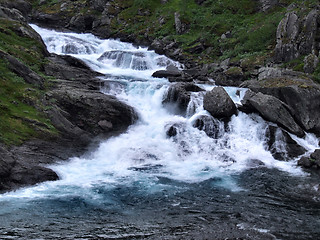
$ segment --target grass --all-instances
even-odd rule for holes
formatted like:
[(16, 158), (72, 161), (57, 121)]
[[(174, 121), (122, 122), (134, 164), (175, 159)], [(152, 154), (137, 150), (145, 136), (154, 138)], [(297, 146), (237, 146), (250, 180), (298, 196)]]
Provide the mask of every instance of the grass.
[[(0, 61), (0, 142), (10, 145), (15, 144), (15, 145), (23, 143), (25, 140), (36, 137), (52, 136), (58, 133), (43, 112), (44, 107), (40, 101), (45, 92), (37, 87), (26, 83), (23, 78), (19, 77), (9, 69), (9, 64), (6, 60), (1, 58)], [(19, 30), (21, 28), (29, 28), (27, 26), (12, 20), (1, 19), (0, 24), (0, 51), (9, 54), (18, 59), (30, 68), (39, 74), (45, 76), (42, 71), (45, 60), (43, 53), (45, 48), (38, 40), (23, 36)]]

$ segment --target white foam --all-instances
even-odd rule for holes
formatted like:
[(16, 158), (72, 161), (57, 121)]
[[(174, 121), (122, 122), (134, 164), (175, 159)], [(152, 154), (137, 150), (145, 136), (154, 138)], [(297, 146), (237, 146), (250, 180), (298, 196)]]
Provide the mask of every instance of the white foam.
[[(263, 119), (256, 115), (247, 115), (241, 112), (231, 118), (228, 129), (224, 130), (224, 123), (219, 123), (219, 139), (209, 138), (206, 133), (192, 126), (194, 120), (200, 116), (209, 114), (203, 109), (200, 99), (202, 94), (194, 94), (192, 111), (190, 110), (187, 118), (173, 115), (164, 109), (161, 102), (169, 84), (166, 79), (155, 79), (151, 77), (151, 70), (140, 71), (129, 69), (116, 68), (110, 64), (101, 63), (96, 59), (107, 50), (142, 51), (149, 54), (150, 59), (159, 57), (159, 55), (141, 48), (137, 49), (130, 44), (114, 40), (100, 40), (89, 34), (59, 33), (54, 31), (42, 29), (36, 26), (32, 25), (42, 36), (49, 50), (61, 54), (64, 44), (72, 39), (81, 39), (76, 41), (85, 45), (92, 44), (93, 53), (87, 54), (72, 54), (85, 61), (94, 69), (112, 76), (104, 78), (124, 83), (123, 89), (106, 90), (137, 109), (141, 119), (125, 133), (101, 143), (98, 149), (87, 157), (73, 158), (68, 162), (51, 166), (61, 177), (61, 181), (44, 183), (34, 187), (20, 190), (16, 193), (8, 193), (0, 198), (16, 198), (51, 197), (65, 195), (79, 195), (98, 200), (99, 194), (95, 191), (96, 187), (112, 188), (122, 184), (129, 185), (137, 182), (151, 191), (158, 191), (166, 185), (156, 185), (160, 177), (169, 178), (179, 182), (195, 183), (211, 179), (222, 179), (216, 184), (236, 191), (241, 190), (231, 176), (252, 167), (252, 161), (258, 161), (265, 166), (271, 168), (275, 167), (292, 174), (302, 174), (301, 170), (295, 166), (294, 162), (281, 162), (274, 159), (271, 153), (267, 151), (265, 135), (267, 124)], [(236, 94), (238, 88), (227, 87), (226, 89), (235, 102), (240, 102), (246, 89), (240, 89), (240, 96)], [(314, 136), (307, 135), (306, 140), (296, 139), (301, 144), (312, 150), (317, 140)], [(170, 138), (165, 133), (172, 125), (178, 126), (177, 135)], [(125, 75), (130, 77), (119, 79), (119, 75)], [(162, 68), (155, 65), (153, 71)], [(85, 49), (82, 45), (76, 48)], [(137, 82), (137, 77), (143, 80)]]

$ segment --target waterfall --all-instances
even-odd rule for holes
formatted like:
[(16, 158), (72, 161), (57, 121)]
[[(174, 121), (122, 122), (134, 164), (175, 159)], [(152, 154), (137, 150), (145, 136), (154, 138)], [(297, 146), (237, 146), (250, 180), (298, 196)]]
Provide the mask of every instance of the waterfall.
[[(300, 211), (303, 201), (294, 201), (301, 196), (309, 196), (315, 184), (301, 181), (306, 174), (296, 165), (296, 159), (281, 161), (275, 159), (274, 151), (287, 158), (287, 148), (284, 139), (286, 134), (310, 153), (317, 147), (318, 139), (313, 135), (308, 133), (304, 139), (284, 132), (255, 114), (247, 114), (240, 112), (232, 117), (228, 123), (212, 117), (203, 107), (204, 92), (192, 92), (185, 116), (176, 115), (163, 106), (162, 102), (167, 93), (171, 83), (166, 79), (153, 78), (152, 73), (172, 65), (182, 69), (182, 65), (166, 57), (149, 50), (116, 40), (101, 40), (90, 34), (63, 33), (31, 25), (42, 37), (49, 51), (58, 54), (68, 54), (84, 61), (94, 70), (103, 74), (100, 80), (105, 82), (101, 91), (106, 94), (111, 94), (135, 108), (139, 114), (140, 120), (124, 133), (101, 142), (97, 149), (81, 157), (74, 157), (66, 161), (49, 166), (58, 173), (61, 180), (53, 182), (48, 182), (0, 195), (0, 201), (3, 207), (0, 211), (0, 232), (0, 236), (18, 236), (22, 239), (33, 239), (37, 236), (45, 237), (50, 231), (52, 239), (62, 236), (66, 239), (103, 239), (146, 238), (153, 235), (157, 239), (162, 238), (171, 239), (172, 231), (183, 236), (201, 231), (205, 232), (204, 236), (213, 229), (221, 232), (221, 239), (228, 238), (254, 236), (254, 239), (275, 239), (274, 234), (285, 231), (289, 232), (279, 236), (295, 236), (297, 229), (307, 236), (317, 236), (319, 227), (317, 214), (310, 220), (311, 215)], [(224, 88), (236, 104), (240, 104), (246, 90), (233, 87)], [(199, 87), (208, 91), (217, 86), (201, 83)], [(275, 129), (273, 137), (276, 142), (270, 143), (269, 129)], [(302, 219), (300, 224), (292, 225), (292, 219)], [(303, 230), (311, 222), (313, 227)], [(16, 232), (7, 232), (8, 228), (13, 228)], [(303, 189), (310, 185), (311, 191)], [(286, 221), (278, 221), (286, 216)], [(286, 203), (291, 207), (283, 207)], [(37, 218), (33, 217), (37, 213)]]

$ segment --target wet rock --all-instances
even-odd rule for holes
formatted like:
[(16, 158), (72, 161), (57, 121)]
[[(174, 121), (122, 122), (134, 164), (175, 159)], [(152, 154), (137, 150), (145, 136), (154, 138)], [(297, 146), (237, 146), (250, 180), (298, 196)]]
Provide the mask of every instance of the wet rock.
[(266, 131), (266, 136), (268, 140), (267, 142), (269, 151), (270, 151), (275, 159), (280, 160), (286, 160), (284, 161), (290, 160), (299, 156), (300, 156), (306, 152), (306, 150), (295, 141), (293, 140), (289, 134), (281, 129), (274, 126), (269, 125)]
[(309, 132), (312, 132), (320, 136), (320, 122), (317, 120), (320, 119), (320, 90), (319, 86), (309, 79), (305, 77), (303, 78), (299, 76), (290, 76), (288, 77), (284, 76), (280, 78), (270, 78), (260, 81), (247, 82), (246, 86), (256, 92), (260, 92), (266, 94), (271, 95), (277, 98), (283, 102), (290, 107), (292, 115), (296, 122), (305, 130)]
[(167, 131), (166, 130), (166, 135), (169, 137), (173, 137), (177, 135), (178, 131), (177, 130), (177, 126), (173, 125), (172, 126), (171, 125)]
[(68, 124), (68, 125), (62, 123), (67, 134), (74, 134), (75, 137), (78, 131), (73, 131), (78, 128), (86, 132), (91, 135), (96, 136), (102, 134), (106, 135), (110, 133), (119, 132), (126, 130), (128, 126), (135, 122), (137, 115), (134, 109), (116, 99), (115, 97), (103, 94), (96, 91), (79, 89), (62, 84), (59, 88), (52, 91), (48, 94), (50, 98), (56, 99), (56, 103), (59, 108), (68, 113), (65, 117), (72, 125)]
[(222, 136), (222, 135), (224, 131), (224, 124), (222, 123), (218, 120), (210, 116), (205, 115), (201, 115), (194, 120), (192, 124), (193, 126), (194, 127), (200, 130), (205, 132), (207, 135), (208, 136), (212, 138), (217, 139)]
[(177, 78), (175, 77), (180, 77), (182, 76), (182, 72), (180, 71), (176, 71), (164, 70), (160, 70), (155, 72), (152, 74), (152, 77), (159, 78), (167, 78), (172, 77)]
[(0, 145), (0, 191), (1, 189), (1, 182), (7, 177), (11, 174), (11, 171), (14, 166), (16, 162), (16, 161), (12, 155), (9, 151), (7, 151), (5, 147)]
[(194, 92), (205, 91), (196, 85), (191, 83), (177, 83), (170, 86), (170, 87), (162, 102), (168, 109), (177, 114), (185, 115), (190, 99), (191, 93)]
[(298, 161), (298, 165), (303, 167), (308, 168), (320, 169), (320, 149), (316, 149), (309, 157), (304, 156)]
[(224, 89), (225, 88), (219, 87), (214, 88), (205, 94), (203, 102), (204, 108), (206, 110), (214, 117), (219, 118), (228, 118), (230, 117), (237, 112), (236, 106), (230, 97)]
[(16, 166), (12, 169), (10, 177), (10, 179), (13, 183), (18, 185), (21, 186), (28, 186), (33, 185), (40, 182), (49, 181), (54, 181), (59, 179), (58, 175), (52, 170), (44, 167), (38, 166), (25, 166), (21, 164), (21, 165)]
[(263, 94), (259, 92), (260, 93), (254, 93), (248, 90), (244, 98), (241, 102), (243, 107), (239, 109), (246, 112), (250, 112), (250, 111), (259, 113), (263, 118), (267, 120), (275, 123), (292, 133), (300, 137), (304, 137), (304, 132), (302, 128), (296, 123), (292, 115), (293, 111), (289, 106), (277, 98), (270, 95)]

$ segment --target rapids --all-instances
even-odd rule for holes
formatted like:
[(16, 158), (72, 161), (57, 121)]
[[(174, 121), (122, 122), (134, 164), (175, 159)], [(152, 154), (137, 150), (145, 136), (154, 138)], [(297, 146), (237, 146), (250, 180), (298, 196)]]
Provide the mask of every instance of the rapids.
[[(151, 76), (154, 71), (165, 69), (169, 64), (184, 68), (180, 64), (146, 49), (112, 39), (102, 40), (90, 34), (61, 33), (31, 25), (41, 35), (49, 51), (58, 54), (68, 54), (84, 61), (94, 70), (105, 75), (100, 79), (105, 82), (102, 92), (113, 95), (132, 106), (138, 111), (140, 120), (125, 133), (102, 142), (96, 150), (79, 158), (72, 158), (67, 162), (63, 162), (50, 166), (62, 179), (55, 182), (48, 182), (0, 195), (0, 238), (5, 239), (183, 239), (221, 239), (230, 238), (257, 239), (316, 239), (320, 233), (320, 209), (317, 177), (306, 173), (296, 166), (297, 158), (286, 161), (277, 161), (267, 149), (266, 129), (269, 125), (276, 126), (267, 122), (257, 115), (241, 113), (233, 116), (227, 126), (222, 122), (211, 117), (203, 108), (202, 103), (203, 93), (193, 93), (186, 116), (175, 115), (162, 106), (162, 100), (171, 84), (166, 79), (156, 79)], [(293, 139), (310, 152), (318, 146), (318, 140), (313, 134), (307, 134), (304, 140), (292, 135)], [(226, 86), (226, 90), (235, 103), (239, 104), (246, 90)], [(206, 119), (203, 131), (193, 127), (198, 118)], [(167, 133), (171, 126), (176, 126), (177, 134), (169, 139)], [(283, 151), (285, 145), (280, 136), (275, 147), (279, 151)], [(207, 90), (213, 89), (214, 85), (198, 85)]]

